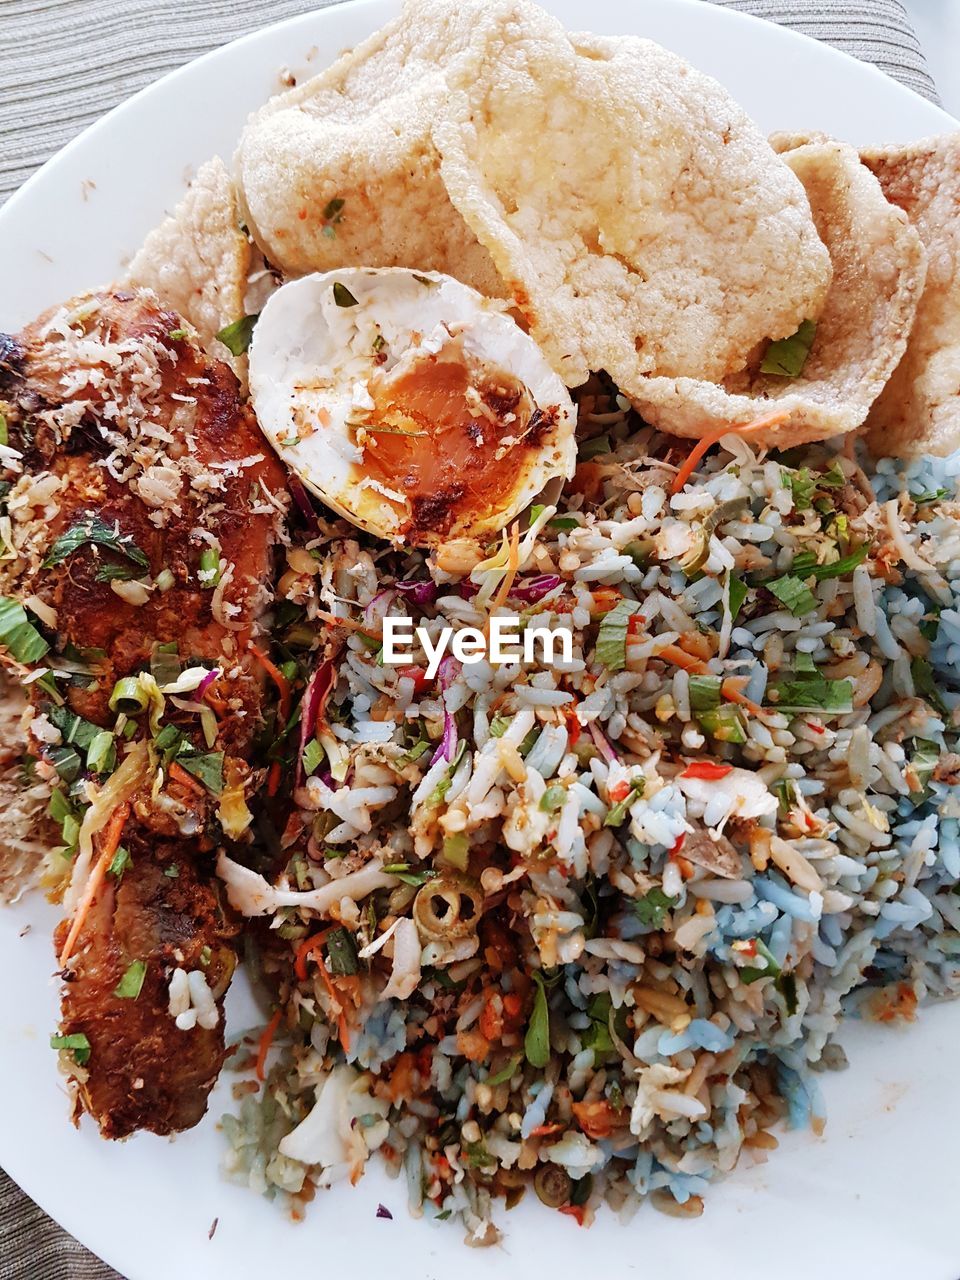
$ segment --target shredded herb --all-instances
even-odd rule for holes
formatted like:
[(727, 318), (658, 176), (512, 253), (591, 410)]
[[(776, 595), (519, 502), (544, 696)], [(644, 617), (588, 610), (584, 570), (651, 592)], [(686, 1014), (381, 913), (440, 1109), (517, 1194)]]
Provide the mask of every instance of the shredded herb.
[(615, 827), (621, 826), (626, 819), (629, 809), (638, 798), (642, 796), (645, 784), (645, 780), (640, 776), (631, 780), (629, 794), (620, 801), (614, 804), (608, 811), (604, 819), (604, 826)]
[(581, 522), (577, 516), (559, 516), (550, 519), (548, 522), (549, 526), (561, 530), (568, 530), (580, 527)]
[(132, 859), (130, 853), (123, 845), (118, 847), (108, 868), (108, 874), (112, 875), (119, 881), (125, 872), (132, 864)]
[(245, 316), (221, 329), (216, 335), (216, 339), (225, 345), (235, 357), (239, 357), (248, 351), (256, 324), (259, 318), (259, 312)]
[(818, 604), (817, 598), (801, 579), (789, 574), (766, 583), (767, 588), (794, 616), (801, 617), (815, 610)]
[(113, 992), (114, 996), (121, 999), (137, 999), (141, 991), (147, 968), (146, 961), (136, 960), (129, 965)]
[(715, 709), (720, 705), (721, 697), (721, 676), (691, 674), (689, 678), (689, 692), (691, 711), (695, 717), (704, 712)]
[(796, 556), (791, 567), (791, 573), (801, 578), (813, 577), (818, 581), (844, 576), (865, 560), (872, 544), (865, 542), (846, 555), (829, 564), (817, 564), (813, 553), (803, 552)]
[(767, 977), (775, 977), (780, 974), (781, 968), (774, 956), (762, 939), (755, 938), (755, 952), (757, 959), (764, 961), (762, 966), (746, 966), (738, 970), (741, 981), (748, 985)]
[(585, 441), (578, 450), (578, 461), (588, 461), (600, 455), (610, 453), (611, 447), (609, 438), (606, 434), (601, 434)]
[(794, 378), (802, 373), (816, 336), (817, 326), (816, 321), (804, 320), (795, 334), (780, 340), (771, 342), (766, 351), (760, 367), (762, 373)]
[(328, 966), (331, 973), (338, 976), (343, 976), (356, 974), (358, 970), (358, 959), (356, 946), (352, 934), (342, 926), (335, 929), (327, 936), (327, 956)]
[(524, 1050), (527, 1061), (536, 1068), (541, 1069), (545, 1068), (549, 1060), (550, 1052), (549, 1023), (549, 1010), (543, 978), (539, 972), (534, 971), (532, 975), (536, 988), (531, 1016), (524, 1038)]
[(637, 601), (622, 598), (616, 606), (605, 614), (600, 622), (595, 651), (595, 659), (610, 671), (622, 670), (626, 665), (626, 642), (630, 618), (642, 607)]
[(483, 1082), (491, 1087), (507, 1082), (514, 1076), (521, 1065), (523, 1060), (522, 1056), (518, 1055), (510, 1060), (506, 1065), (493, 1075), (488, 1076)]
[(662, 929), (666, 914), (676, 903), (677, 899), (666, 894), (658, 887), (653, 887), (641, 899), (635, 900), (632, 905), (635, 912), (643, 924), (651, 926), (655, 929)]
[(334, 300), (337, 306), (343, 308), (353, 307), (359, 304), (353, 294), (339, 280), (333, 283), (333, 292)]
[(848, 679), (830, 680), (815, 672), (795, 671), (792, 678), (772, 682), (768, 692), (768, 705), (786, 713), (794, 713), (816, 710), (824, 714), (849, 714), (853, 709), (853, 683)]
[(738, 744), (746, 742), (747, 736), (740, 710), (734, 705), (728, 703), (703, 712), (697, 717), (700, 727), (717, 741)]
[(609, 1031), (609, 1019), (612, 1008), (612, 1000), (609, 992), (601, 992), (590, 1001), (587, 1007), (587, 1013), (590, 1019), (590, 1026), (581, 1034), (581, 1041), (584, 1048), (588, 1048), (597, 1053), (611, 1052), (615, 1047)]
[(66, 559), (85, 544), (97, 545), (123, 556), (143, 569), (149, 569), (149, 560), (143, 551), (130, 536), (120, 534), (118, 525), (107, 525), (98, 515), (90, 515), (74, 524), (56, 539), (43, 565), (44, 569), (54, 567)]
[(212, 752), (196, 756), (184, 755), (179, 757), (178, 762), (185, 770), (195, 777), (212, 793), (218, 796), (222, 794), (223, 786), (223, 752)]
[(50, 647), (37, 628), (29, 621), (25, 610), (17, 601), (4, 597), (0, 597), (0, 645), (4, 646), (17, 662), (28, 663), (36, 662), (48, 652)]
[(932, 666), (928, 660), (920, 657), (912, 659), (910, 667), (915, 693), (926, 700), (936, 711), (945, 716), (950, 714), (937, 687)]
[(728, 605), (732, 622), (735, 622), (747, 597), (749, 587), (740, 579), (729, 572), (727, 582), (727, 595)]
[(797, 471), (783, 470), (782, 475), (783, 481), (791, 488), (794, 508), (797, 512), (810, 509), (813, 504), (813, 496), (816, 486), (816, 480), (807, 468), (804, 467)]
[(384, 873), (393, 875), (403, 883), (415, 887), (420, 887), (429, 880), (435, 878), (438, 873), (432, 869), (426, 869), (419, 871), (412, 871), (408, 863), (398, 863), (386, 865), (382, 868)]
[(555, 812), (562, 808), (568, 794), (567, 788), (561, 785), (553, 785), (546, 788), (539, 802), (539, 808), (546, 812)]

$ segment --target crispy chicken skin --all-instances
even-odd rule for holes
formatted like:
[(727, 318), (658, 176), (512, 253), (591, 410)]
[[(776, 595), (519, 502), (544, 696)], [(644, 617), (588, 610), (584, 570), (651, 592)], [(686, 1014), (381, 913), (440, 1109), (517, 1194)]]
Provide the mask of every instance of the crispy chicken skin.
[[(261, 683), (247, 644), (269, 596), (267, 586), (284, 510), (282, 473), (226, 365), (206, 357), (177, 314), (164, 310), (151, 291), (85, 295), (47, 313), (15, 338), (0, 337), (0, 404), (9, 432), (4, 459), (11, 555), (0, 566), (0, 594), (25, 602), (52, 645), (42, 664), (57, 669), (56, 655), (89, 654), (95, 677), (56, 683), (68, 709), (87, 722), (114, 731), (118, 722), (109, 700), (117, 679), (148, 670), (155, 645), (178, 641), (181, 665), (221, 668), (204, 701), (215, 713), (215, 739), (205, 738), (195, 690), (165, 704), (163, 722), (182, 732), (189, 751), (222, 753), (223, 786), (246, 803), (255, 779), (247, 760), (260, 719)], [(233, 971), (235, 926), (213, 871), (224, 800), (152, 746), (156, 728), (143, 714), (129, 718), (134, 733), (116, 738), (118, 765), (136, 750), (147, 763), (131, 794), (121, 839), (129, 858), (123, 871), (103, 874), (71, 946), (68, 939), (105, 834), (94, 835), (92, 857), (75, 856), (56, 942), (58, 957), (64, 955), (61, 1034), (86, 1036), (90, 1047), (86, 1061), (69, 1060), (80, 1106), (94, 1117), (106, 1137), (123, 1137), (141, 1128), (165, 1135), (198, 1122), (224, 1058), (222, 999)], [(178, 969), (202, 973), (218, 1009), (216, 1024), (178, 1028), (169, 1008), (171, 975)], [(37, 767), (54, 778), (48, 716), (57, 715), (44, 688), (31, 682)], [(112, 531), (107, 539), (80, 538), (66, 555), (50, 555), (64, 533), (93, 526)], [(135, 961), (145, 966), (138, 995), (117, 995), (117, 986)], [(217, 574), (204, 571), (201, 556), (212, 547), (220, 556)], [(7, 668), (22, 679), (28, 668), (0, 652)], [(87, 800), (108, 782), (102, 777), (87, 782)]]

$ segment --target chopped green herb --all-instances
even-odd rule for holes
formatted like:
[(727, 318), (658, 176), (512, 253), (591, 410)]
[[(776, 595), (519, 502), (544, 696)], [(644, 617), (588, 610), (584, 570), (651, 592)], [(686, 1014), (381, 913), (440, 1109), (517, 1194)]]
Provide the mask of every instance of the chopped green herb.
[(604, 826), (615, 827), (621, 826), (626, 819), (629, 810), (635, 801), (643, 795), (645, 784), (645, 780), (641, 777), (636, 777), (630, 781), (630, 791), (622, 800), (614, 804), (608, 811), (604, 819)]
[(8, 427), (4, 413), (0, 413), (0, 445), (6, 446), (9, 442)]
[(587, 1013), (591, 1021), (581, 1036), (582, 1046), (598, 1053), (611, 1052), (615, 1047), (609, 1031), (609, 1019), (612, 1008), (612, 1000), (609, 992), (601, 992), (592, 999), (587, 1007)]
[(319, 767), (324, 757), (324, 749), (316, 739), (311, 739), (303, 750), (302, 757), (303, 768), (307, 776), (311, 776)]
[(602, 454), (608, 454), (611, 450), (610, 439), (605, 433), (585, 441), (579, 446), (578, 461), (587, 461)]
[(132, 864), (132, 859), (130, 853), (124, 846), (120, 845), (117, 849), (108, 868), (108, 874), (112, 875), (119, 881), (125, 872)]
[(755, 954), (757, 959), (763, 961), (763, 965), (745, 966), (738, 971), (741, 979), (745, 984), (750, 984), (767, 977), (775, 977), (780, 974), (781, 968), (770, 950), (761, 938), (755, 938)]
[(931, 664), (927, 659), (917, 657), (911, 661), (910, 668), (915, 693), (920, 697), (925, 699), (932, 707), (942, 715), (948, 715), (949, 713), (937, 687)]
[(793, 678), (772, 682), (768, 694), (768, 705), (784, 713), (798, 713), (813, 710), (826, 714), (848, 715), (852, 710), (853, 684), (849, 679), (831, 680), (820, 675), (796, 672)]
[(543, 811), (552, 813), (562, 808), (568, 794), (567, 788), (561, 785), (553, 785), (547, 787), (539, 801), (539, 808)]
[(651, 926), (655, 929), (661, 929), (667, 912), (676, 904), (677, 898), (666, 895), (659, 887), (653, 887), (641, 899), (635, 900), (632, 905), (635, 912), (643, 924)]
[(176, 864), (172, 864), (165, 869), (163, 873), (166, 878), (174, 879), (179, 878), (179, 866)]
[(780, 973), (775, 981), (775, 986), (785, 1003), (787, 1014), (792, 1017), (796, 1013), (798, 1006), (796, 976), (792, 973)]
[(630, 542), (623, 547), (623, 553), (629, 556), (636, 567), (642, 570), (648, 567), (655, 551), (655, 542), (651, 539), (641, 539)]
[(169, 331), (168, 336), (169, 340), (177, 341), (184, 340), (189, 336), (187, 330), (183, 328), (180, 328)]
[(529, 508), (528, 519), (528, 527), (534, 525), (544, 510), (546, 509), (545, 504), (534, 504)]
[(123, 581), (131, 581), (142, 577), (144, 571), (136, 565), (108, 562), (100, 565), (94, 575), (95, 581), (100, 582)]
[(689, 693), (691, 709), (694, 716), (717, 708), (721, 701), (721, 676), (691, 674), (689, 678)]
[(86, 752), (97, 735), (102, 732), (99, 726), (81, 718), (64, 706), (48, 708), (47, 714), (52, 723), (59, 729), (64, 743), (75, 745), (82, 751)]
[(432, 744), (426, 740), (421, 740), (414, 745), (409, 751), (398, 757), (396, 763), (401, 768), (416, 761), (429, 750)]
[(121, 999), (137, 999), (141, 991), (147, 967), (146, 962), (139, 960), (132, 962), (123, 975), (113, 992), (114, 996)]
[(108, 525), (99, 516), (91, 515), (76, 523), (56, 539), (43, 565), (44, 569), (53, 567), (66, 559), (86, 543), (97, 545), (123, 556), (143, 569), (149, 569), (149, 560), (143, 551), (129, 535), (120, 535), (118, 524)]
[(801, 617), (815, 610), (818, 604), (817, 598), (801, 579), (790, 575), (786, 575), (766, 583), (768, 590), (789, 609), (794, 616)]
[(259, 318), (259, 313), (245, 316), (221, 329), (216, 335), (216, 339), (225, 345), (233, 355), (239, 357), (248, 351), (256, 324)]
[(844, 576), (865, 560), (872, 544), (865, 542), (843, 557), (829, 564), (817, 564), (814, 555), (808, 552), (800, 553), (794, 560), (791, 570), (792, 574), (802, 578), (814, 577), (818, 581)]
[(182, 767), (195, 777), (214, 795), (221, 795), (223, 788), (223, 752), (213, 752), (194, 756), (185, 755), (179, 757), (178, 762)]
[(489, 730), (491, 737), (498, 738), (503, 736), (510, 724), (510, 718), (500, 715), (496, 715), (490, 723)]
[(746, 742), (747, 736), (740, 710), (734, 705), (728, 703), (703, 712), (697, 717), (700, 727), (716, 741), (737, 744)]
[(578, 517), (570, 515), (566, 516), (559, 516), (552, 518), (548, 521), (549, 526), (561, 530), (568, 530), (580, 527), (581, 523)]
[(943, 498), (948, 496), (948, 490), (944, 488), (939, 488), (933, 491), (926, 491), (916, 494), (909, 494), (916, 505), (922, 505), (939, 501)]
[(626, 665), (626, 642), (630, 618), (640, 610), (640, 604), (636, 600), (621, 599), (614, 608), (607, 612), (601, 620), (595, 650), (595, 660), (608, 669), (612, 671), (622, 670)]
[(415, 887), (421, 886), (430, 879), (435, 878), (438, 873), (432, 869), (427, 869), (420, 871), (411, 871), (408, 863), (397, 863), (383, 866), (383, 873), (393, 875), (403, 883)]
[(327, 936), (327, 954), (328, 966), (332, 974), (339, 976), (352, 975), (358, 972), (358, 960), (357, 951), (352, 934), (342, 926), (335, 929)]
[(762, 373), (791, 378), (799, 376), (802, 372), (815, 339), (817, 328), (816, 321), (804, 320), (794, 335), (770, 343), (764, 355), (760, 368)]
[(33, 624), (29, 621), (25, 610), (17, 601), (4, 597), (0, 597), (0, 645), (4, 646), (16, 661), (23, 663), (32, 663), (44, 656), (49, 651), (49, 644)]
[(98, 774), (111, 773), (116, 766), (117, 758), (113, 734), (108, 731), (101, 731), (93, 738), (87, 751), (87, 767), (91, 773)]
[(70, 745), (50, 747), (47, 752), (51, 762), (62, 780), (69, 784), (76, 780), (82, 768), (82, 760), (77, 751)]
[(470, 1166), (476, 1168), (483, 1168), (492, 1166), (496, 1164), (496, 1158), (489, 1153), (481, 1140), (476, 1142), (461, 1142), (461, 1151)]
[(729, 572), (727, 582), (727, 600), (732, 623), (736, 621), (747, 596), (749, 588), (741, 579)]
[(337, 224), (341, 219), (345, 202), (343, 198), (335, 197), (328, 202), (323, 211), (323, 220), (328, 223)]
[(790, 488), (792, 493), (794, 509), (799, 512), (811, 508), (816, 481), (808, 469), (804, 467), (797, 471), (783, 470), (782, 475), (783, 480)]
[(77, 1065), (82, 1066), (89, 1060), (91, 1052), (90, 1042), (84, 1033), (75, 1033), (68, 1035), (50, 1035), (50, 1045), (53, 1049), (70, 1051)]
[(524, 1038), (524, 1050), (527, 1061), (536, 1068), (541, 1069), (546, 1067), (550, 1056), (549, 1009), (543, 979), (539, 972), (534, 971), (532, 975), (536, 988), (531, 1016)]
[(357, 299), (353, 295), (339, 280), (333, 283), (333, 292), (334, 300), (337, 306), (343, 308), (348, 308), (358, 305)]
[(208, 546), (201, 552), (199, 563), (199, 571), (198, 575), (203, 585), (207, 587), (214, 587), (219, 584), (222, 575), (221, 560), (218, 549)]
[(508, 1081), (515, 1075), (523, 1060), (522, 1056), (518, 1055), (510, 1060), (506, 1065), (493, 1075), (488, 1076), (484, 1082), (492, 1088)]
[[(929, 793), (929, 782), (937, 766), (940, 756), (939, 746), (934, 742), (928, 740), (918, 739), (916, 743), (916, 749), (910, 760), (911, 771), (915, 777), (917, 786), (910, 786), (911, 794), (915, 805), (921, 803)], [(911, 779), (909, 771), (907, 778)]]
[(846, 482), (846, 477), (838, 461), (834, 461), (830, 468), (827, 472), (817, 475), (816, 482), (818, 488), (841, 488)]

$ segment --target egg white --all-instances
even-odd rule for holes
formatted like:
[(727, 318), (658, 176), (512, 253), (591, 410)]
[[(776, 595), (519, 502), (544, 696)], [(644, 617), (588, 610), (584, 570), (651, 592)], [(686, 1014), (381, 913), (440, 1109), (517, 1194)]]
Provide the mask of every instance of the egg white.
[(283, 460), (321, 500), (346, 519), (382, 539), (426, 545), (441, 540), (437, 534), (409, 534), (409, 520), (392, 504), (405, 496), (370, 477), (356, 475), (363, 456), (355, 440), (357, 422), (374, 405), (366, 384), (375, 372), (440, 352), (455, 336), (465, 354), (476, 363), (510, 375), (525, 387), (534, 406), (554, 419), (536, 450), (528, 449), (508, 500), (497, 512), (459, 513), (444, 538), (488, 535), (500, 531), (555, 478), (570, 478), (576, 465), (575, 408), (565, 386), (534, 342), (497, 303), (446, 275), (397, 268), (369, 269), (359, 268), (312, 275), (286, 283), (270, 297), (257, 322), (249, 354), (251, 399), (263, 432)]

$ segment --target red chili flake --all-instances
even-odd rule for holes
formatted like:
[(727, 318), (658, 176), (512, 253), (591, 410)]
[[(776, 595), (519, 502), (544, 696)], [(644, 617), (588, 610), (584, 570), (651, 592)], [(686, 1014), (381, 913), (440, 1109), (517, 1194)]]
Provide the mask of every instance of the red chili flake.
[(683, 848), (686, 838), (686, 833), (682, 832), (677, 838), (668, 855), (672, 858), (676, 856)]
[(810, 721), (807, 722), (807, 727), (816, 733), (821, 735), (826, 731), (823, 727), (816, 724)]
[(376, 1212), (376, 1218), (382, 1219), (393, 1220), (393, 1215), (382, 1203), (378, 1205)]
[(711, 781), (716, 781), (725, 777), (733, 771), (733, 766), (706, 760), (691, 762), (680, 776), (686, 778), (693, 778)]
[(614, 803), (618, 803), (625, 799), (630, 793), (631, 788), (629, 783), (624, 780), (615, 784), (609, 789), (608, 793), (609, 797)]
[(574, 1218), (580, 1226), (584, 1226), (584, 1206), (576, 1205), (566, 1205), (559, 1208), (559, 1212)]

